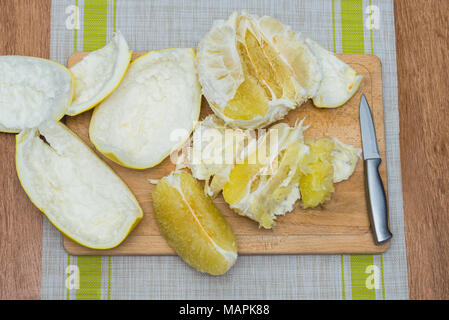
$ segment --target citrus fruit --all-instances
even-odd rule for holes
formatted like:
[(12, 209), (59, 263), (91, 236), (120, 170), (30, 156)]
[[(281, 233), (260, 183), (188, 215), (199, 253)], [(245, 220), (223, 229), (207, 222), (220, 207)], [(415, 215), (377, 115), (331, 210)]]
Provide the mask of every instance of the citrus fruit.
[(315, 207), (329, 200), (334, 190), (333, 181), (334, 169), (332, 165), (332, 152), (334, 148), (334, 142), (331, 138), (325, 137), (312, 142), (309, 144), (310, 152), (304, 156), (299, 166), (301, 172), (299, 182), (303, 206), (304, 208)]
[(200, 271), (214, 275), (220, 275), (226, 273), (235, 263), (237, 255), (236, 239), (229, 225), (210, 198), (204, 194), (200, 183), (188, 173), (183, 171), (173, 171), (169, 176), (160, 179), (152, 193), (155, 218), (162, 234), (169, 244), (184, 261), (192, 267)]
[(312, 98), (315, 106), (331, 108), (340, 106), (350, 99), (357, 90), (362, 79), (351, 67), (309, 38), (305, 38), (298, 32), (293, 31), (290, 27), (269, 16), (260, 17), (243, 11), (240, 15), (236, 11), (226, 20), (215, 21), (211, 29), (200, 42), (198, 49), (198, 63), (199, 79), (205, 96), (215, 114), (221, 118), (230, 126), (244, 128), (258, 128), (266, 126), (284, 117), (288, 112)]
[(229, 173), (233, 166), (243, 158), (243, 153), (247, 145), (254, 139), (248, 131), (237, 129), (232, 129), (226, 126), (222, 120), (213, 115), (209, 115), (203, 121), (199, 122), (193, 133), (188, 154), (187, 166), (191, 169), (193, 177), (205, 181), (205, 185), (204, 189), (207, 194), (213, 197), (219, 193), (228, 180)]
[(270, 128), (267, 133), (258, 139), (257, 145), (252, 151), (248, 151), (248, 155), (243, 162), (235, 165), (230, 172), (228, 180), (223, 189), (223, 197), (233, 210), (256, 221), (264, 228), (270, 228), (275, 224), (276, 215), (282, 215), (292, 210), (295, 202), (300, 198), (299, 185), (299, 165), (302, 159), (308, 152), (308, 148), (303, 142), (303, 128), (301, 122), (292, 128), (283, 122)]
[[(262, 127), (282, 118), (288, 111), (303, 103), (313, 95), (321, 79), (321, 71), (315, 57), (301, 38), (289, 28), (279, 23), (269, 23), (266, 17), (261, 18), (244, 12), (240, 15), (234, 12), (227, 21), (220, 20), (215, 22), (212, 28), (200, 42), (198, 49), (198, 62), (199, 80), (202, 85), (204, 94), (214, 112), (231, 126), (245, 128), (255, 128)], [(291, 48), (286, 49), (283, 45), (284, 38), (293, 43)]]

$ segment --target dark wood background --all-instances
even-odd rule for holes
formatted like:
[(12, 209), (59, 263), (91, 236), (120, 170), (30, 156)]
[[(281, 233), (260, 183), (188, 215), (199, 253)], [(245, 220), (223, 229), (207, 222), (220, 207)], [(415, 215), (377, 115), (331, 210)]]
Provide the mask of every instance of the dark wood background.
[[(405, 224), (410, 299), (449, 299), (449, 175), (449, 76), (449, 0), (396, 0), (395, 5), (395, 17), (398, 75), (401, 155)], [(14, 135), (0, 134), (0, 196), (0, 299), (40, 299), (42, 232), (42, 217), (29, 201), (18, 201), (26, 197), (16, 177), (14, 161)], [(49, 57), (50, 0), (0, 0), (0, 55), (10, 54)], [(17, 202), (24, 205), (17, 208)]]

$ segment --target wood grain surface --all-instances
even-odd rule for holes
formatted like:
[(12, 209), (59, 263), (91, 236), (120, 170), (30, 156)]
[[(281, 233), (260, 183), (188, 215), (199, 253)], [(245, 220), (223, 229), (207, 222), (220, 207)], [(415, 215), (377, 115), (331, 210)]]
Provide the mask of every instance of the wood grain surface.
[(448, 78), (449, 62), (449, 0), (444, 0), (395, 1), (395, 9), (399, 96), (401, 161), (402, 171), (404, 207), (410, 298), (417, 299), (449, 299), (449, 170), (449, 82)]
[[(275, 227), (270, 230), (259, 228), (257, 223), (245, 217), (240, 216), (231, 209), (220, 194), (214, 201), (229, 223), (236, 234), (239, 254), (279, 254), (354, 253), (382, 253), (389, 247), (389, 243), (379, 246), (375, 245), (369, 222), (364, 185), (363, 161), (359, 161), (354, 173), (349, 180), (336, 184), (332, 199), (321, 208), (303, 210), (297, 202), (292, 212), (277, 218)], [(304, 105), (290, 112), (281, 121), (293, 126), (298, 120), (305, 118), (305, 125), (311, 125), (304, 133), (306, 139), (327, 136), (337, 137), (343, 142), (361, 148), (359, 116), (359, 106), (362, 92), (366, 95), (371, 107), (376, 128), (380, 154), (385, 158), (385, 143), (382, 90), (381, 63), (377, 56), (369, 55), (353, 55), (338, 55), (364, 77), (357, 93), (342, 108), (330, 109), (315, 108), (310, 101)], [(126, 182), (137, 198), (144, 212), (144, 217), (137, 227), (120, 246), (109, 250), (95, 250), (82, 247), (67, 238), (63, 239), (66, 250), (73, 255), (134, 255), (175, 254), (161, 235), (154, 217), (151, 194), (154, 187), (147, 179), (159, 179), (169, 174), (175, 167), (169, 157), (153, 168), (142, 170), (133, 170), (119, 165), (108, 159), (97, 151), (98, 155)], [(66, 124), (93, 149), (96, 150), (89, 139), (88, 130), (92, 112), (87, 112), (78, 116), (66, 118)], [(72, 67), (88, 53), (76, 52), (68, 60), (68, 66)], [(200, 120), (212, 113), (207, 101), (203, 99)], [(379, 168), (382, 178), (387, 186), (386, 161)], [(144, 53), (134, 52), (133, 59)]]
[[(447, 157), (449, 152), (448, 142), (449, 123), (448, 102), (449, 86), (447, 78), (449, 67), (449, 41), (447, 21), (449, 21), (449, 0), (397, 0), (395, 4), (396, 41), (398, 73), (401, 156), (409, 285), (410, 299), (449, 299), (449, 274), (446, 269), (449, 264), (449, 205), (448, 188), (449, 174)], [(38, 299), (40, 295), (41, 263), (41, 217), (29, 202), (25, 207), (17, 208), (13, 201), (26, 198), (17, 181), (13, 160), (13, 136), (0, 134), (0, 165), (4, 173), (0, 177), (1, 192), (0, 197), (0, 299), (16, 299), (21, 298)], [(48, 57), (49, 51), (50, 0), (0, 0), (0, 54), (20, 54)]]
[[(32, 204), (24, 193), (16, 176), (14, 160), (15, 135), (0, 133), (0, 184), (1, 188), (0, 193), (0, 299), (40, 299), (42, 234), (42, 215)], [(49, 58), (50, 13), (51, 1), (20, 0), (14, 1), (0, 0), (0, 55), (23, 55)]]

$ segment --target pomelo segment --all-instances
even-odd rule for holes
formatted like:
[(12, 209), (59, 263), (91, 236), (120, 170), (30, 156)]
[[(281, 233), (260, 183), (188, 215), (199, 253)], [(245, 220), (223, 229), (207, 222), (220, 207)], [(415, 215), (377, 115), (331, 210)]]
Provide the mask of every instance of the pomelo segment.
[(186, 263), (199, 271), (215, 275), (225, 274), (234, 264), (237, 258), (237, 249), (235, 236), (229, 225), (213, 202), (203, 191), (200, 183), (188, 173), (183, 171), (174, 171), (168, 176), (163, 178), (159, 181), (152, 194), (155, 217), (161, 232), (169, 244)]
[(309, 151), (303, 140), (303, 128), (301, 122), (292, 128), (283, 122), (270, 128), (267, 133), (258, 139), (257, 145), (252, 151), (248, 151), (248, 155), (243, 162), (235, 165), (230, 172), (228, 181), (223, 188), (223, 197), (233, 210), (258, 222), (260, 226), (268, 229), (274, 227), (276, 215), (282, 215), (292, 210), (295, 203), (300, 197), (299, 188), (299, 164), (303, 158)]
[[(257, 20), (258, 25), (268, 42), (272, 46), (267, 46), (266, 52), (269, 52), (273, 61), (278, 61), (277, 65), (282, 66), (279, 70), (279, 74), (283, 76), (293, 74), (294, 79), (299, 83), (299, 86), (302, 90), (297, 89), (295, 100), (296, 99), (303, 102), (315, 95), (320, 85), (323, 75), (317, 58), (312, 52), (307, 45), (301, 34), (292, 30), (289, 26), (284, 25), (274, 18), (268, 16), (264, 16)], [(284, 84), (284, 91), (286, 87)], [(273, 48), (270, 50), (267, 48)]]
[(255, 140), (251, 133), (245, 130), (228, 128), (221, 119), (212, 114), (199, 123), (192, 135), (191, 144), (188, 149), (187, 158), (187, 162), (177, 166), (177, 168), (188, 167), (191, 171), (194, 178), (205, 181), (204, 191), (207, 195), (214, 197), (221, 191), (228, 180), (230, 171), (235, 164), (241, 161), (244, 157), (244, 152), (247, 146), (250, 142)]
[(290, 111), (312, 98), (316, 107), (337, 107), (344, 104), (357, 90), (362, 78), (348, 65), (310, 39), (303, 36), (272, 17), (252, 15), (244, 11), (240, 14), (235, 11), (227, 21), (221, 20), (215, 22), (210, 30), (200, 42), (198, 49), (198, 62), (199, 78), (204, 94), (212, 110), (230, 126), (251, 129), (264, 127), (284, 117)]
[(213, 111), (230, 126), (250, 129), (264, 127), (284, 117), (288, 111), (295, 108), (310, 98), (315, 93), (321, 79), (321, 71), (315, 58), (305, 43), (288, 28), (272, 18), (276, 23), (270, 23), (267, 17), (260, 17), (243, 12), (240, 15), (235, 11), (228, 20), (215, 22), (212, 28), (201, 41), (198, 50), (199, 79), (203, 87), (203, 93), (207, 99)]
[(216, 21), (212, 28), (201, 41), (198, 48), (198, 60), (199, 78), (203, 88), (203, 93), (207, 99), (213, 111), (230, 126), (250, 129), (264, 127), (281, 118), (290, 110), (305, 101), (303, 97), (304, 90), (294, 76), (294, 71), (280, 55), (281, 54), (265, 36), (258, 25), (258, 17), (250, 15), (244, 12), (240, 15), (235, 11), (227, 21)]

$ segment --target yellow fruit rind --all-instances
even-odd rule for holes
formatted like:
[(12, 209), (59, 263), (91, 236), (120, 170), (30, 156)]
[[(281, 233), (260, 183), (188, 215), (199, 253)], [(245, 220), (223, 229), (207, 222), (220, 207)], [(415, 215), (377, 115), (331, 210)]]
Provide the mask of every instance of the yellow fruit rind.
[[(150, 166), (140, 167), (134, 167), (130, 166), (119, 159), (118, 156), (111, 152), (107, 152), (102, 149), (95, 143), (91, 137), (91, 130), (93, 123), (92, 119), (93, 119), (97, 110), (98, 109), (94, 109), (89, 126), (89, 138), (91, 142), (99, 152), (112, 161), (120, 165), (131, 169), (142, 170), (154, 167), (161, 163), (164, 160), (174, 151), (183, 145), (189, 138), (199, 120), (201, 109), (201, 99), (199, 99), (199, 103), (198, 107), (197, 116), (195, 116), (196, 121), (193, 125), (188, 135), (186, 135), (186, 139), (182, 141), (177, 145), (172, 148), (172, 150), (162, 157), (159, 162), (155, 163)], [(149, 54), (154, 51), (161, 52), (178, 48), (166, 48), (168, 49), (152, 50), (138, 57), (131, 62), (128, 67), (133, 63), (139, 59)], [(191, 50), (194, 57), (196, 52), (191, 48), (187, 48)]]
[[(58, 118), (54, 119), (56, 121), (60, 121), (65, 115), (73, 100), (75, 92), (74, 88), (75, 80), (73, 73), (65, 66), (57, 62), (47, 59), (36, 57), (26, 56), (22, 56), (25, 57), (37, 59), (38, 59), (53, 63), (58, 65), (62, 67), (67, 70), (70, 74), (71, 78), (70, 85), (71, 83), (71, 97), (68, 102), (64, 111)], [(0, 128), (0, 132), (7, 133), (18, 133), (22, 130), (20, 129), (12, 129)]]
[(360, 76), (356, 77), (355, 85), (352, 93), (348, 98), (347, 100), (340, 104), (336, 106), (329, 106), (319, 105), (317, 101), (317, 99), (312, 99), (313, 105), (318, 108), (326, 109), (337, 108), (342, 106), (348, 102), (357, 92), (364, 78), (359, 75)]
[[(16, 173), (19, 181), (25, 193), (28, 197), (32, 204), (46, 217), (59, 232), (74, 242), (89, 249), (104, 250), (115, 248), (123, 242), (134, 228), (139, 224), (143, 217), (143, 212), (139, 205), (140, 212), (140, 216), (136, 218), (134, 222), (130, 227), (128, 231), (119, 242), (112, 246), (104, 247), (95, 247), (87, 245), (79, 241), (68, 234), (64, 232), (55, 224), (53, 222), (47, 215), (44, 210), (35, 203), (29, 195), (24, 186), (23, 182), (21, 181), (20, 174), (18, 171), (17, 160), (17, 152), (19, 145), (25, 137), (21, 139), (22, 135), (16, 135), (15, 161), (16, 163)], [(130, 190), (126, 183), (123, 181), (124, 185), (126, 186), (138, 204), (137, 200), (134, 195)], [(72, 133), (73, 136), (81, 141), (83, 141), (79, 137)], [(115, 172), (105, 163), (105, 164), (115, 175)], [(97, 156), (89, 147), (90, 152), (91, 152)]]
[(128, 62), (128, 64), (120, 80), (114, 88), (106, 95), (102, 98), (97, 101), (90, 106), (76, 113), (72, 114), (66, 114), (69, 116), (75, 116), (92, 109), (98, 105), (114, 92), (120, 84), (124, 77), (129, 67), (132, 57), (132, 53), (134, 52), (130, 50)]

